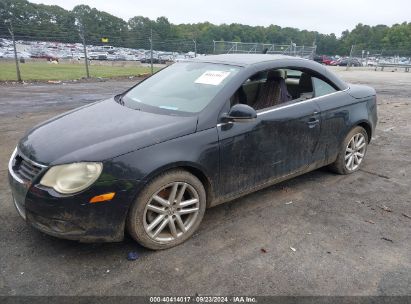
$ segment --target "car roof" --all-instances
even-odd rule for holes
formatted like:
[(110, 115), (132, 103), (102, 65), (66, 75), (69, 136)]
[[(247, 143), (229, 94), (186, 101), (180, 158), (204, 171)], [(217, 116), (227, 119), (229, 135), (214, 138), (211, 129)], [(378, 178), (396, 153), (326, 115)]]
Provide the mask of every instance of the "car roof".
[(283, 55), (261, 54), (222, 54), (218, 55), (210, 55), (198, 57), (192, 60), (195, 61), (214, 63), (219, 63), (233, 65), (241, 66), (245, 66), (252, 65), (264, 62), (269, 62), (288, 59), (294, 59), (307, 60), (301, 58)]
[(337, 87), (342, 91), (348, 87), (346, 83), (330, 70), (325, 68), (324, 66), (312, 60), (296, 57), (277, 54), (222, 54), (220, 55), (210, 55), (197, 57), (186, 61), (193, 62), (197, 62), (212, 63), (232, 65), (247, 68), (252, 68), (260, 66), (262, 70), (264, 66), (273, 65), (277, 65), (277, 64), (286, 66), (290, 64), (297, 67), (307, 69), (314, 71), (318, 74), (327, 78)]

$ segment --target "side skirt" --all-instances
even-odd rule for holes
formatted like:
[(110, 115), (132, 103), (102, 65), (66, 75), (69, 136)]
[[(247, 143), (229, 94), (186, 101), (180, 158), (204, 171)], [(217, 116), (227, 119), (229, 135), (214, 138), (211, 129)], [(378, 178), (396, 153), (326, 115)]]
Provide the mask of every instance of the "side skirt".
[(210, 203), (208, 207), (213, 207), (226, 202), (245, 196), (249, 194), (268, 187), (272, 186), (281, 182), (295, 177), (315, 170), (333, 163), (334, 162), (328, 162), (324, 163), (324, 161), (320, 161), (312, 164), (305, 168), (306, 169), (296, 171), (283, 176), (271, 179), (263, 183), (253, 187), (238, 192), (223, 196), (218, 197), (212, 201)]

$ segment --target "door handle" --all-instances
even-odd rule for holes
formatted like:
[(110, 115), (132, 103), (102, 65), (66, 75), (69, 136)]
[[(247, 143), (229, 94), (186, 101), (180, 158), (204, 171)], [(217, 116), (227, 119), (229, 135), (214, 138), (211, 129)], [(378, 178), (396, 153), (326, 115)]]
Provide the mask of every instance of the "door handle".
[(311, 117), (308, 121), (307, 123), (310, 129), (311, 128), (312, 128), (319, 124), (319, 122), (320, 122), (318, 118), (314, 117)]

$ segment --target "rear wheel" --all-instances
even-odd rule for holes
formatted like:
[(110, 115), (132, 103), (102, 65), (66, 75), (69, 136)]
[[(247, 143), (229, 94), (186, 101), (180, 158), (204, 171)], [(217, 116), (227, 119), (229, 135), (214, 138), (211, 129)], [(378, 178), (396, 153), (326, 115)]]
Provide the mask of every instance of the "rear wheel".
[(205, 190), (201, 182), (194, 175), (182, 170), (176, 170), (167, 172), (159, 176), (146, 186), (132, 206), (127, 219), (127, 227), (128, 231), (133, 238), (142, 245), (146, 247), (154, 250), (171, 248), (187, 240), (195, 231), (202, 220), (205, 211), (206, 201), (206, 197)]
[(336, 172), (340, 174), (349, 174), (359, 170), (363, 162), (366, 153), (369, 140), (367, 132), (362, 127), (358, 126), (350, 131), (347, 135), (343, 143), (340, 151), (338, 155), (337, 159), (330, 167)]

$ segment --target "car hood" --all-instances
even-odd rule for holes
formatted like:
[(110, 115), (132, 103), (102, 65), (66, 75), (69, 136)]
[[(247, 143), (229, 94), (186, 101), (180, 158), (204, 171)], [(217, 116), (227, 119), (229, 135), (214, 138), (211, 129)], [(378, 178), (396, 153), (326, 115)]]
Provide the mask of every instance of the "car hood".
[(32, 160), (41, 164), (51, 165), (82, 161), (101, 161), (142, 148), (195, 132), (197, 123), (197, 116), (180, 116), (162, 115), (130, 109), (119, 104), (113, 99), (109, 99), (79, 108), (51, 119), (33, 128), (20, 141), (18, 147), (19, 151)]

